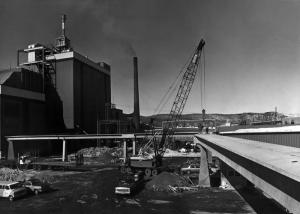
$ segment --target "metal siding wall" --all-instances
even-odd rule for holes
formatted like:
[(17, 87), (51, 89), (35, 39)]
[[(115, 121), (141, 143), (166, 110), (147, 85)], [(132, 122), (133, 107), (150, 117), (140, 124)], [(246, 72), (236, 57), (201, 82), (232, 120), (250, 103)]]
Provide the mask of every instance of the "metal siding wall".
[(24, 111), (23, 113), (24, 106), (23, 108), (23, 103), (20, 99), (12, 97), (5, 96), (3, 100), (3, 106), (2, 123), (4, 128), (3, 130), (3, 134), (6, 135), (17, 135), (22, 133), (23, 131), (23, 119)]
[(45, 103), (35, 102), (28, 101), (27, 104), (27, 114), (26, 112), (28, 122), (26, 123), (27, 129), (27, 134), (45, 134), (47, 129), (46, 122), (46, 118)]
[(73, 79), (74, 79), (73, 75), (73, 59), (67, 59), (69, 60), (65, 60), (57, 61), (56, 66), (56, 88), (59, 95), (62, 101), (63, 105), (63, 114), (64, 120), (66, 127), (71, 129), (74, 128), (74, 97), (73, 84), (74, 86)]
[(111, 103), (111, 82), (110, 75), (105, 74), (105, 85), (106, 97), (105, 102), (107, 103)]
[(300, 148), (300, 133), (275, 133), (270, 134), (266, 133), (267, 134), (229, 134), (231, 135), (222, 134), (225, 136), (235, 137), (245, 139), (257, 141), (262, 142), (272, 143), (275, 144), (287, 146)]
[[(1, 150), (3, 155), (7, 155), (8, 144), (4, 136), (13, 135), (38, 134), (43, 134), (47, 133), (46, 126), (45, 103), (37, 101), (14, 97), (6, 96), (1, 95), (1, 123), (2, 127), (1, 132)], [(39, 144), (38, 146), (33, 142), (18, 142), (14, 144), (15, 154), (22, 153), (38, 151), (40, 154), (49, 151), (49, 147), (47, 147), (47, 144)]]
[(110, 102), (110, 77), (102, 72), (91, 67), (75, 59), (74, 64), (74, 100), (75, 110), (74, 108), (75, 121), (81, 128), (89, 133), (96, 133), (97, 129), (97, 116), (101, 120), (103, 120), (105, 116), (105, 103), (109, 100)]
[(96, 127), (96, 120), (97, 116), (96, 111), (97, 104), (96, 106), (97, 101), (96, 101), (98, 93), (99, 93), (96, 88), (95, 84), (95, 80), (97, 80), (96, 72), (98, 72), (92, 68), (88, 66), (83, 64), (82, 68), (84, 69), (81, 71), (83, 75), (82, 77), (83, 81), (82, 83), (83, 91), (83, 96), (82, 98), (84, 102), (82, 107), (84, 116), (83, 117), (83, 124), (81, 124), (83, 129), (89, 133), (95, 133), (96, 129), (93, 128)]
[(77, 60), (74, 60), (74, 124), (76, 124), (81, 125), (83, 122), (83, 112), (82, 108), (83, 104), (83, 90), (82, 85), (83, 79), (82, 74), (83, 76), (83, 71), (82, 66), (84, 65)]

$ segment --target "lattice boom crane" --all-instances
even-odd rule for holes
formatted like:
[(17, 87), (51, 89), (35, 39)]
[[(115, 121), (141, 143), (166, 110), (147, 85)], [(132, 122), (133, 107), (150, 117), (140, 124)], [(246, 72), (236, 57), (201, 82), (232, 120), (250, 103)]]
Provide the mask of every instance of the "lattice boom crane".
[(170, 112), (168, 116), (168, 121), (165, 127), (163, 127), (162, 136), (160, 141), (156, 143), (155, 140), (156, 134), (152, 137), (148, 143), (141, 149), (141, 151), (145, 150), (152, 144), (154, 147), (154, 157), (150, 159), (142, 156), (135, 157), (131, 157), (129, 161), (128, 166), (129, 171), (134, 171), (140, 169), (144, 169), (146, 176), (156, 175), (158, 173), (158, 169), (162, 164), (162, 158), (164, 153), (174, 134), (175, 129), (182, 113), (193, 85), (197, 71), (204, 45), (205, 45), (205, 41), (202, 38), (194, 52), (181, 81), (176, 97), (174, 101)]
[(166, 147), (171, 140), (173, 136), (175, 128), (176, 128), (178, 120), (179, 120), (184, 108), (193, 85), (197, 71), (197, 70), (200, 60), (203, 48), (205, 44), (205, 40), (201, 39), (198, 45), (188, 66), (184, 74), (175, 99), (172, 106), (171, 111), (170, 110), (168, 121), (171, 121), (166, 123), (166, 127), (163, 127), (163, 132), (162, 137), (157, 149), (156, 150), (157, 155), (158, 155), (162, 156), (165, 151)]

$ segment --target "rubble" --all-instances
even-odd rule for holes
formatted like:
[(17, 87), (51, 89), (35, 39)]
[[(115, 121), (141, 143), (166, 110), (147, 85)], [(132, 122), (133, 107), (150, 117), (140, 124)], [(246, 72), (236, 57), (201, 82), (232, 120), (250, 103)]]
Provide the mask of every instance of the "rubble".
[(166, 150), (164, 154), (164, 157), (182, 157), (197, 158), (201, 156), (201, 153), (199, 152), (194, 152), (190, 151), (186, 152), (180, 152), (175, 150), (167, 149)]
[(21, 170), (17, 169), (4, 168), (0, 168), (0, 180), (5, 181), (19, 181), (24, 180), (26, 176), (25, 177), (25, 173)]
[(98, 199), (98, 195), (97, 194), (93, 194), (92, 193), (91, 198), (97, 200)]
[[(123, 149), (121, 148), (98, 147), (88, 147), (90, 148), (85, 148), (78, 151), (77, 154), (82, 154), (84, 159), (85, 164), (89, 163), (93, 163), (95, 162), (100, 163), (100, 162), (105, 164), (112, 163), (116, 163), (120, 160), (118, 159), (123, 156)], [(74, 153), (69, 155), (68, 156), (68, 160), (71, 161), (75, 161), (75, 158), (76, 154)]]
[(88, 202), (81, 200), (77, 200), (77, 202), (82, 204), (86, 204)]
[(160, 200), (156, 200), (152, 199), (147, 201), (148, 203), (159, 204), (168, 204), (172, 203), (172, 201)]
[(154, 178), (145, 185), (146, 189), (157, 191), (176, 192), (181, 188), (184, 187), (191, 187), (193, 184), (186, 178), (175, 173), (163, 172), (158, 175), (154, 177), (152, 177)]
[(0, 180), (5, 181), (21, 181), (28, 180), (32, 178), (40, 180), (42, 182), (48, 183), (50, 184), (55, 182), (56, 181), (56, 177), (51, 175), (48, 174), (50, 173), (44, 172), (42, 173), (38, 171), (32, 170), (25, 170), (6, 168), (0, 168)]
[(198, 186), (194, 186), (186, 187), (187, 186), (181, 187), (176, 187), (168, 186), (171, 191), (176, 192), (191, 191), (198, 191), (199, 189), (199, 187)]
[(127, 199), (126, 198), (125, 203), (133, 205), (137, 205), (137, 206), (141, 207), (141, 204), (135, 199)]

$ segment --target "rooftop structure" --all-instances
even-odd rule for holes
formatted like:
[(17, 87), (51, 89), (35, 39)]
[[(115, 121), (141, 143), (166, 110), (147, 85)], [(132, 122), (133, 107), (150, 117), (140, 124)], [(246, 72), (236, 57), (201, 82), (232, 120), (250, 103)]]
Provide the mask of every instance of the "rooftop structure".
[(56, 40), (56, 48), (61, 52), (70, 51), (71, 49), (70, 44), (70, 40), (67, 38), (65, 29), (66, 15), (62, 15), (62, 24), (61, 22), (62, 26), (61, 25), (62, 29), (62, 33), (61, 36), (59, 36)]

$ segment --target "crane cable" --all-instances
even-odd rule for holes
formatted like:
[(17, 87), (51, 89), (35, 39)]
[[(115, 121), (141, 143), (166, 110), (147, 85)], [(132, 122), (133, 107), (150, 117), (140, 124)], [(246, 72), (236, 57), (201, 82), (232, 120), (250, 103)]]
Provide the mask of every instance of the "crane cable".
[[(155, 114), (160, 114), (172, 96), (172, 95), (179, 86), (179, 78), (185, 70), (186, 67), (190, 60), (193, 56), (193, 53), (192, 53), (184, 65), (181, 69), (179, 73), (174, 81), (168, 89), (167, 91), (161, 99), (157, 107), (155, 108), (154, 113)], [(170, 92), (171, 90), (171, 94)]]
[(206, 84), (205, 86), (206, 81), (205, 66), (205, 51), (203, 46), (203, 60), (201, 68), (200, 79), (200, 93), (201, 99), (200, 97), (201, 103), (201, 109), (204, 109), (205, 107), (205, 96), (206, 92), (205, 94)]
[(178, 88), (178, 84), (174, 86), (171, 92), (168, 96), (164, 101), (164, 102), (161, 106), (157, 114), (160, 114), (163, 110), (166, 105), (169, 101), (171, 97), (172, 97), (174, 93), (177, 89)]
[(202, 81), (203, 83), (203, 78), (202, 63), (200, 58), (200, 70), (201, 68), (200, 73), (200, 84), (199, 82), (200, 86), (200, 101), (201, 109), (203, 109), (203, 92), (202, 87), (203, 89)]
[[(155, 108), (154, 113), (155, 114), (160, 112), (165, 105), (165, 103), (169, 100), (170, 94), (171, 89), (173, 94), (174, 88), (172, 87), (174, 87), (174, 86), (178, 80), (183, 70), (183, 68), (178, 75), (175, 80), (170, 86), (167, 91), (161, 99), (157, 107)], [(168, 97), (166, 100), (167, 95)], [(173, 90), (172, 89), (173, 88), (173, 89)]]
[(206, 92), (206, 76), (205, 61), (205, 51), (203, 46), (203, 108), (207, 107), (206, 106), (206, 99), (205, 99), (206, 94), (205, 90)]
[(188, 62), (186, 62), (184, 66), (181, 69), (175, 80), (171, 85), (168, 90), (162, 98), (157, 108), (156, 109), (157, 113), (159, 114), (163, 110), (165, 106), (168, 102), (172, 96), (172, 95), (178, 87), (180, 85), (178, 85), (180, 77), (185, 69), (184, 69), (186, 66)]

